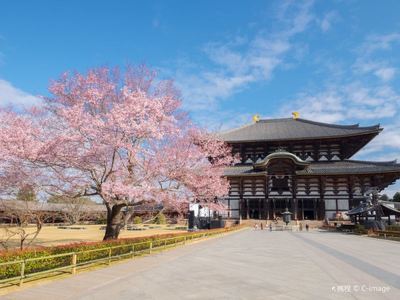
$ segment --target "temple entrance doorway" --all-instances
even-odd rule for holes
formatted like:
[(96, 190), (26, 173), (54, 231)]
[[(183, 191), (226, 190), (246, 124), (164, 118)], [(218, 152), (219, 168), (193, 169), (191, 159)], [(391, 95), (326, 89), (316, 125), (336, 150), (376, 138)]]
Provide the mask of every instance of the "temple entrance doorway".
[(315, 215), (314, 210), (304, 210), (304, 219), (307, 220), (313, 220), (315, 219)]
[(318, 216), (317, 215), (317, 209), (318, 211), (317, 203), (317, 199), (311, 199), (313, 198), (309, 199), (299, 199), (298, 202), (299, 213), (300, 213), (299, 219), (304, 220), (316, 220)]
[(261, 215), (260, 199), (250, 199), (249, 202), (249, 218), (252, 219), (260, 219)]

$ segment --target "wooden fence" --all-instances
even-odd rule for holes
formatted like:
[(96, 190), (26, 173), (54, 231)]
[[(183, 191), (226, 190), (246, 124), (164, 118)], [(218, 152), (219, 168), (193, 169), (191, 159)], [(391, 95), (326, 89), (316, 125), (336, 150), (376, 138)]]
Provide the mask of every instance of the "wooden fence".
[(377, 234), (379, 237), (383, 237), (384, 239), (391, 238), (400, 238), (400, 231), (377, 231), (373, 233)]
[[(0, 279), (0, 284), (9, 283), (15, 283), (21, 286), (25, 279), (57, 272), (67, 272), (72, 274), (76, 273), (77, 268), (91, 264), (102, 262), (110, 264), (112, 260), (127, 258), (133, 258), (140, 255), (149, 254), (155, 251), (159, 251), (179, 245), (184, 245), (189, 242), (200, 239), (213, 236), (222, 235), (230, 232), (236, 229), (236, 228), (205, 232), (175, 237), (129, 244), (125, 244), (75, 252), (71, 252), (47, 256), (37, 257), (0, 263), (0, 271), (7, 273), (7, 268), (12, 268), (14, 274), (17, 273), (19, 274), (9, 277)], [(36, 268), (28, 268), (32, 271), (27, 272), (27, 265), (34, 264), (41, 266)], [(49, 264), (48, 268), (45, 264)]]

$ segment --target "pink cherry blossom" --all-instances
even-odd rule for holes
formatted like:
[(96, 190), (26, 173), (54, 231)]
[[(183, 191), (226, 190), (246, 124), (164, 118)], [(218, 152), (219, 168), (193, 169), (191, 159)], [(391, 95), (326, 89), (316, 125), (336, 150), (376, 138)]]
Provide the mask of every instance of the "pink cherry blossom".
[(107, 207), (108, 215), (105, 239), (118, 238), (122, 208), (148, 202), (156, 202), (180, 209), (190, 202), (208, 203), (216, 209), (223, 209), (216, 199), (227, 195), (229, 187), (228, 182), (222, 177), (224, 167), (235, 162), (230, 150), (224, 143), (192, 124), (181, 109), (179, 95), (171, 82), (157, 79), (154, 72), (142, 66), (130, 67), (123, 73), (116, 69), (101, 68), (91, 70), (85, 74), (63, 74), (59, 80), (53, 82), (50, 87), (51, 96), (44, 99), (44, 104), (22, 114), (6, 111), (0, 112), (0, 182), (2, 191), (14, 187), (17, 181), (34, 184), (49, 193), (60, 193), (75, 196), (92, 196), (101, 199)]

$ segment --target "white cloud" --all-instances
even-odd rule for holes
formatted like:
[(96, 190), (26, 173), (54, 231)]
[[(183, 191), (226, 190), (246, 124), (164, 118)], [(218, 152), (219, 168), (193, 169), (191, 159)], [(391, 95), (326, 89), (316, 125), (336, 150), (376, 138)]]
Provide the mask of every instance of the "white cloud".
[(385, 68), (380, 68), (375, 71), (374, 74), (378, 77), (383, 81), (390, 81), (394, 76), (396, 72), (396, 69), (392, 67), (387, 67)]
[(11, 106), (22, 107), (28, 107), (38, 103), (41, 101), (39, 98), (23, 91), (13, 86), (10, 82), (0, 79), (0, 106), (3, 107)]
[(387, 57), (391, 57), (387, 54), (383, 60), (380, 51), (388, 51), (392, 50), (395, 45), (400, 42), (400, 33), (391, 33), (384, 35), (374, 35), (367, 37), (359, 49), (357, 50), (358, 56), (353, 66), (353, 70), (356, 75), (364, 75), (370, 73), (377, 77), (384, 82), (387, 82), (393, 79), (396, 73), (396, 68), (392, 66), (389, 58)]
[(246, 86), (246, 84), (253, 81), (251, 75), (245, 75), (228, 76), (222, 72), (203, 72), (199, 75), (190, 75), (184, 72), (179, 71), (176, 75), (176, 85), (182, 92), (184, 99), (184, 105), (185, 109), (192, 111), (205, 110), (209, 111), (217, 108), (217, 99), (225, 99)]
[(178, 86), (181, 90), (183, 95), (185, 108), (189, 110), (214, 110), (218, 107), (219, 101), (223, 100), (244, 89), (251, 83), (270, 80), (278, 67), (283, 66), (286, 56), (292, 49), (292, 37), (304, 31), (314, 18), (310, 11), (313, 1), (286, 3), (281, 6), (278, 17), (281, 29), (270, 32), (260, 31), (251, 38), (245, 38), (239, 35), (223, 43), (208, 43), (203, 49), (211, 66), (206, 71), (198, 66), (188, 68), (186, 63), (178, 68), (174, 77)]
[(394, 32), (396, 33), (392, 33), (384, 35), (372, 35), (368, 37), (362, 46), (361, 50), (368, 54), (379, 50), (388, 50), (392, 49), (393, 44), (398, 43), (400, 42), (400, 33)]
[[(369, 158), (373, 157), (377, 160), (392, 160), (395, 158), (400, 158), (400, 122), (396, 122), (394, 123), (384, 124), (381, 126), (385, 129), (370, 143), (360, 152), (360, 157), (364, 157)], [(376, 153), (378, 155), (371, 155)]]
[(329, 31), (331, 29), (333, 22), (337, 21), (338, 17), (338, 13), (334, 11), (331, 11), (326, 14), (325, 15), (322, 20), (320, 20), (319, 24), (321, 28), (322, 31), (325, 32)]
[(384, 82), (387, 82), (393, 79), (397, 71), (398, 70), (394, 67), (388, 65), (390, 64), (386, 61), (378, 60), (372, 60), (368, 57), (359, 57), (356, 61), (353, 66), (353, 70), (356, 75), (372, 74), (377, 77)]
[(239, 113), (235, 111), (216, 111), (212, 112), (202, 113), (197, 115), (196, 119), (199, 124), (207, 127), (207, 129), (213, 132), (219, 132), (227, 130), (238, 127), (251, 122), (252, 113), (248, 112), (244, 113)]
[(298, 94), (296, 98), (281, 108), (281, 114), (287, 116), (293, 111), (299, 111), (302, 117), (314, 120), (331, 123), (335, 123), (352, 120), (369, 120), (390, 118), (395, 116), (400, 107), (400, 95), (387, 85), (379, 85), (374, 87), (366, 86), (358, 82), (345, 85), (339, 85), (331, 86), (326, 89), (319, 92), (312, 93), (308, 92)]

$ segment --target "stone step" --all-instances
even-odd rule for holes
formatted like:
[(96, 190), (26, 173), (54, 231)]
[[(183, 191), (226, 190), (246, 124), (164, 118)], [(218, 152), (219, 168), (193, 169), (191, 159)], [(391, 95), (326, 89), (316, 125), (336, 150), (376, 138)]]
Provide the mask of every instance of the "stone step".
[[(255, 227), (253, 226), (256, 225), (261, 226), (261, 222), (264, 226), (269, 226), (270, 223), (272, 223), (272, 226), (277, 226), (281, 227), (286, 225), (282, 220), (277, 221), (269, 220), (248, 219), (244, 219), (246, 220), (241, 220), (240, 224), (249, 226), (250, 227)], [(322, 226), (323, 225), (323, 221), (319, 220), (303, 220), (296, 222), (297, 221), (292, 221), (288, 224), (289, 226), (293, 226), (302, 224), (303, 228), (305, 228), (305, 225), (308, 224), (310, 229), (311, 228), (318, 228)]]

